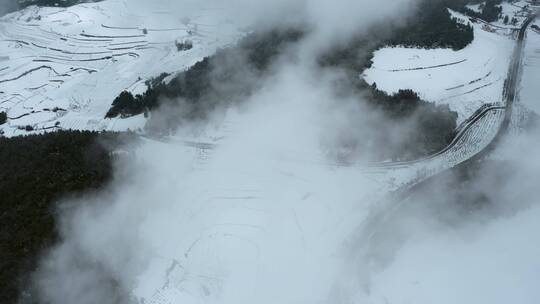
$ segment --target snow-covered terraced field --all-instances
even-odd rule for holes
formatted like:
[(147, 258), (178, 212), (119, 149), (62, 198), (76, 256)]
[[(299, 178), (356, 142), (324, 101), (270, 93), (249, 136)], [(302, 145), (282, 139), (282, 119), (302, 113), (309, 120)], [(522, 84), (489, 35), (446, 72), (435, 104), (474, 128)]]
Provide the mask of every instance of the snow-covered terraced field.
[[(372, 67), (364, 71), (363, 75), (366, 81), (370, 84), (376, 83), (378, 88), (389, 93), (396, 92), (400, 89), (414, 89), (424, 100), (444, 104), (449, 104), (450, 108), (459, 113), (458, 124), (470, 116), (482, 105), (488, 103), (503, 103), (503, 94), (504, 84), (515, 44), (515, 38), (512, 30), (507, 29), (490, 32), (483, 29), (483, 24), (475, 23), (474, 28), (475, 39), (471, 44), (462, 50), (456, 51), (449, 49), (424, 49), (397, 47), (391, 47), (383, 48), (375, 52)], [(457, 17), (466, 20), (463, 15), (452, 13)]]
[[(217, 48), (225, 47), (237, 41), (243, 34), (229, 19), (225, 11), (219, 7), (209, 7), (195, 2), (183, 12), (170, 11), (169, 0), (152, 1), (152, 6), (142, 1), (108, 0), (102, 2), (82, 4), (68, 8), (45, 8), (31, 7), (0, 18), (0, 104), (0, 111), (8, 112), (8, 123), (0, 127), (6, 137), (30, 133), (22, 129), (30, 126), (37, 132), (43, 129), (53, 128), (97, 130), (119, 130), (136, 129), (144, 126), (145, 117), (137, 117), (126, 120), (103, 119), (114, 98), (124, 89), (138, 94), (146, 89), (145, 81), (162, 73), (174, 73), (184, 70), (204, 57), (213, 54)], [(193, 48), (186, 51), (177, 51), (176, 42), (193, 42)]]

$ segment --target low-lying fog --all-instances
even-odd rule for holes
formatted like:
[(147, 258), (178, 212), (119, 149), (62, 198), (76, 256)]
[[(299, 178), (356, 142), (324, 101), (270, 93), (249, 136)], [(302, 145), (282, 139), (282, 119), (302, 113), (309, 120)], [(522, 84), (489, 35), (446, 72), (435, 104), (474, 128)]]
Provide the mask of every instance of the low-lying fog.
[[(34, 276), (34, 289), (44, 303), (143, 303), (535, 303), (540, 297), (540, 249), (539, 225), (540, 208), (535, 191), (540, 182), (539, 133), (534, 131), (509, 144), (505, 142), (497, 155), (506, 161), (489, 162), (477, 169), (469, 180), (457, 173), (448, 174), (403, 200), (387, 200), (386, 188), (356, 166), (340, 166), (332, 159), (334, 144), (346, 133), (371, 131), (367, 122), (375, 115), (352, 99), (336, 94), (334, 85), (340, 78), (339, 72), (318, 69), (314, 59), (328, 44), (345, 42), (360, 30), (388, 18), (398, 19), (415, 12), (413, 0), (394, 0), (383, 3), (367, 0), (248, 1), (234, 0), (231, 5), (242, 22), (270, 25), (290, 22), (308, 24), (313, 28), (308, 37), (285, 54), (246, 103), (232, 108), (217, 110), (208, 122), (183, 127), (176, 134), (205, 141), (212, 135), (223, 138), (212, 149), (202, 150), (172, 142), (167, 144), (145, 139), (128, 165), (119, 165), (116, 181), (103, 191), (82, 201), (61, 203), (62, 242), (43, 257), (40, 269)], [(183, 2), (175, 2), (173, 9), (181, 10)]]

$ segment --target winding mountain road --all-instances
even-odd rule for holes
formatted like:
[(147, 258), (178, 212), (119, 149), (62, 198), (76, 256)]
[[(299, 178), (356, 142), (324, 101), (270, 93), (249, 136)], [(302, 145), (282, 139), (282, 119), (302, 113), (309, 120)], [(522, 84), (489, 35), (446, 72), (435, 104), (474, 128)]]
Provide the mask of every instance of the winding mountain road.
[(427, 157), (411, 161), (380, 163), (371, 164), (367, 170), (380, 174), (380, 180), (393, 183), (396, 176), (410, 176), (405, 180), (392, 186), (397, 193), (406, 193), (434, 177), (453, 168), (462, 168), (486, 157), (497, 146), (501, 139), (507, 132), (511, 120), (514, 103), (517, 98), (527, 28), (539, 14), (533, 11), (516, 32), (516, 44), (508, 71), (508, 75), (504, 85), (502, 101), (491, 104), (486, 104), (480, 108), (456, 130), (456, 135), (453, 141), (444, 149)]
[(514, 103), (516, 99), (522, 66), (526, 32), (531, 23), (536, 19), (539, 13), (535, 12), (530, 16), (529, 16), (523, 24), (518, 33), (517, 42), (514, 52), (512, 61), (509, 68), (508, 77), (505, 82), (504, 94), (505, 108), (505, 114), (504, 119), (498, 131), (496, 136), (489, 145), (485, 147), (482, 151), (468, 160), (461, 164), (461, 166), (467, 166), (474, 162), (484, 158), (486, 156), (497, 146), (503, 136), (507, 133), (510, 123), (512, 115)]
[[(373, 258), (381, 250), (381, 246), (387, 246), (384, 248), (399, 248), (403, 239), (399, 236), (400, 232), (387, 229), (390, 223), (399, 217), (399, 212), (410, 202), (410, 198), (418, 191), (424, 188), (431, 182), (442, 176), (450, 170), (463, 170), (471, 167), (481, 161), (495, 149), (507, 132), (511, 120), (514, 103), (518, 97), (517, 90), (519, 84), (526, 34), (526, 32), (531, 23), (537, 18), (539, 12), (535, 12), (524, 22), (518, 33), (517, 42), (505, 84), (504, 99), (505, 105), (503, 108), (504, 114), (504, 118), (502, 122), (498, 127), (496, 134), (487, 146), (473, 156), (462, 162), (445, 170), (443, 170), (411, 185), (404, 186), (391, 193), (390, 196), (373, 210), (367, 220), (360, 226), (359, 245), (358, 252), (366, 263), (371, 263)], [(485, 111), (481, 111), (480, 116), (485, 115), (492, 110), (489, 106)], [(478, 119), (475, 119), (467, 128), (477, 123)], [(391, 256), (397, 249), (385, 253)], [(389, 246), (388, 242), (393, 242), (393, 245)]]

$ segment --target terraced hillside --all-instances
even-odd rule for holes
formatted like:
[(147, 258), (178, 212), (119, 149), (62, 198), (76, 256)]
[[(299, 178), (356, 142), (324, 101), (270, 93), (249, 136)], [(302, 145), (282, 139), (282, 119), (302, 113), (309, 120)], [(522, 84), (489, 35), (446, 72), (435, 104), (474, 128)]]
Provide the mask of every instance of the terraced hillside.
[[(141, 116), (126, 120), (114, 119), (103, 119), (114, 98), (124, 89), (136, 93), (146, 90), (146, 81), (163, 73), (174, 73), (185, 69), (217, 49), (233, 43), (243, 35), (227, 18), (222, 10), (194, 5), (185, 11), (184, 18), (158, 7), (161, 1), (165, 8), (167, 0), (159, 1), (149, 9), (143, 1), (111, 0), (97, 3), (86, 3), (67, 8), (37, 7), (33, 6), (0, 18), (0, 112), (7, 112), (8, 122), (0, 127), (6, 137), (49, 129), (124, 130), (130, 129), (135, 130), (145, 124), (145, 118)], [(180, 44), (190, 47), (179, 48)]]

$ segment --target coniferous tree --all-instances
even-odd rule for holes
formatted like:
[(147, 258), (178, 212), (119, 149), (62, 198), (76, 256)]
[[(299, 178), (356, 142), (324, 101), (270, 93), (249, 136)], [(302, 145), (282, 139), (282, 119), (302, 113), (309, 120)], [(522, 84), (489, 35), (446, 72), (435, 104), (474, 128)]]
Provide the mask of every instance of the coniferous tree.
[(7, 122), (7, 113), (5, 112), (0, 112), (0, 125), (1, 125)]
[[(132, 141), (133, 137), (128, 134), (99, 133), (84, 131), (60, 131), (52, 133), (8, 138), (0, 137), (0, 221), (2, 225), (0, 236), (0, 303), (5, 304), (19, 303), (18, 298), (27, 285), (23, 284), (25, 278), (36, 269), (39, 256), (59, 239), (56, 221), (57, 215), (55, 203), (66, 196), (98, 189), (112, 178), (112, 162), (114, 155), (110, 152), (124, 142)], [(38, 298), (24, 303), (39, 303)]]

